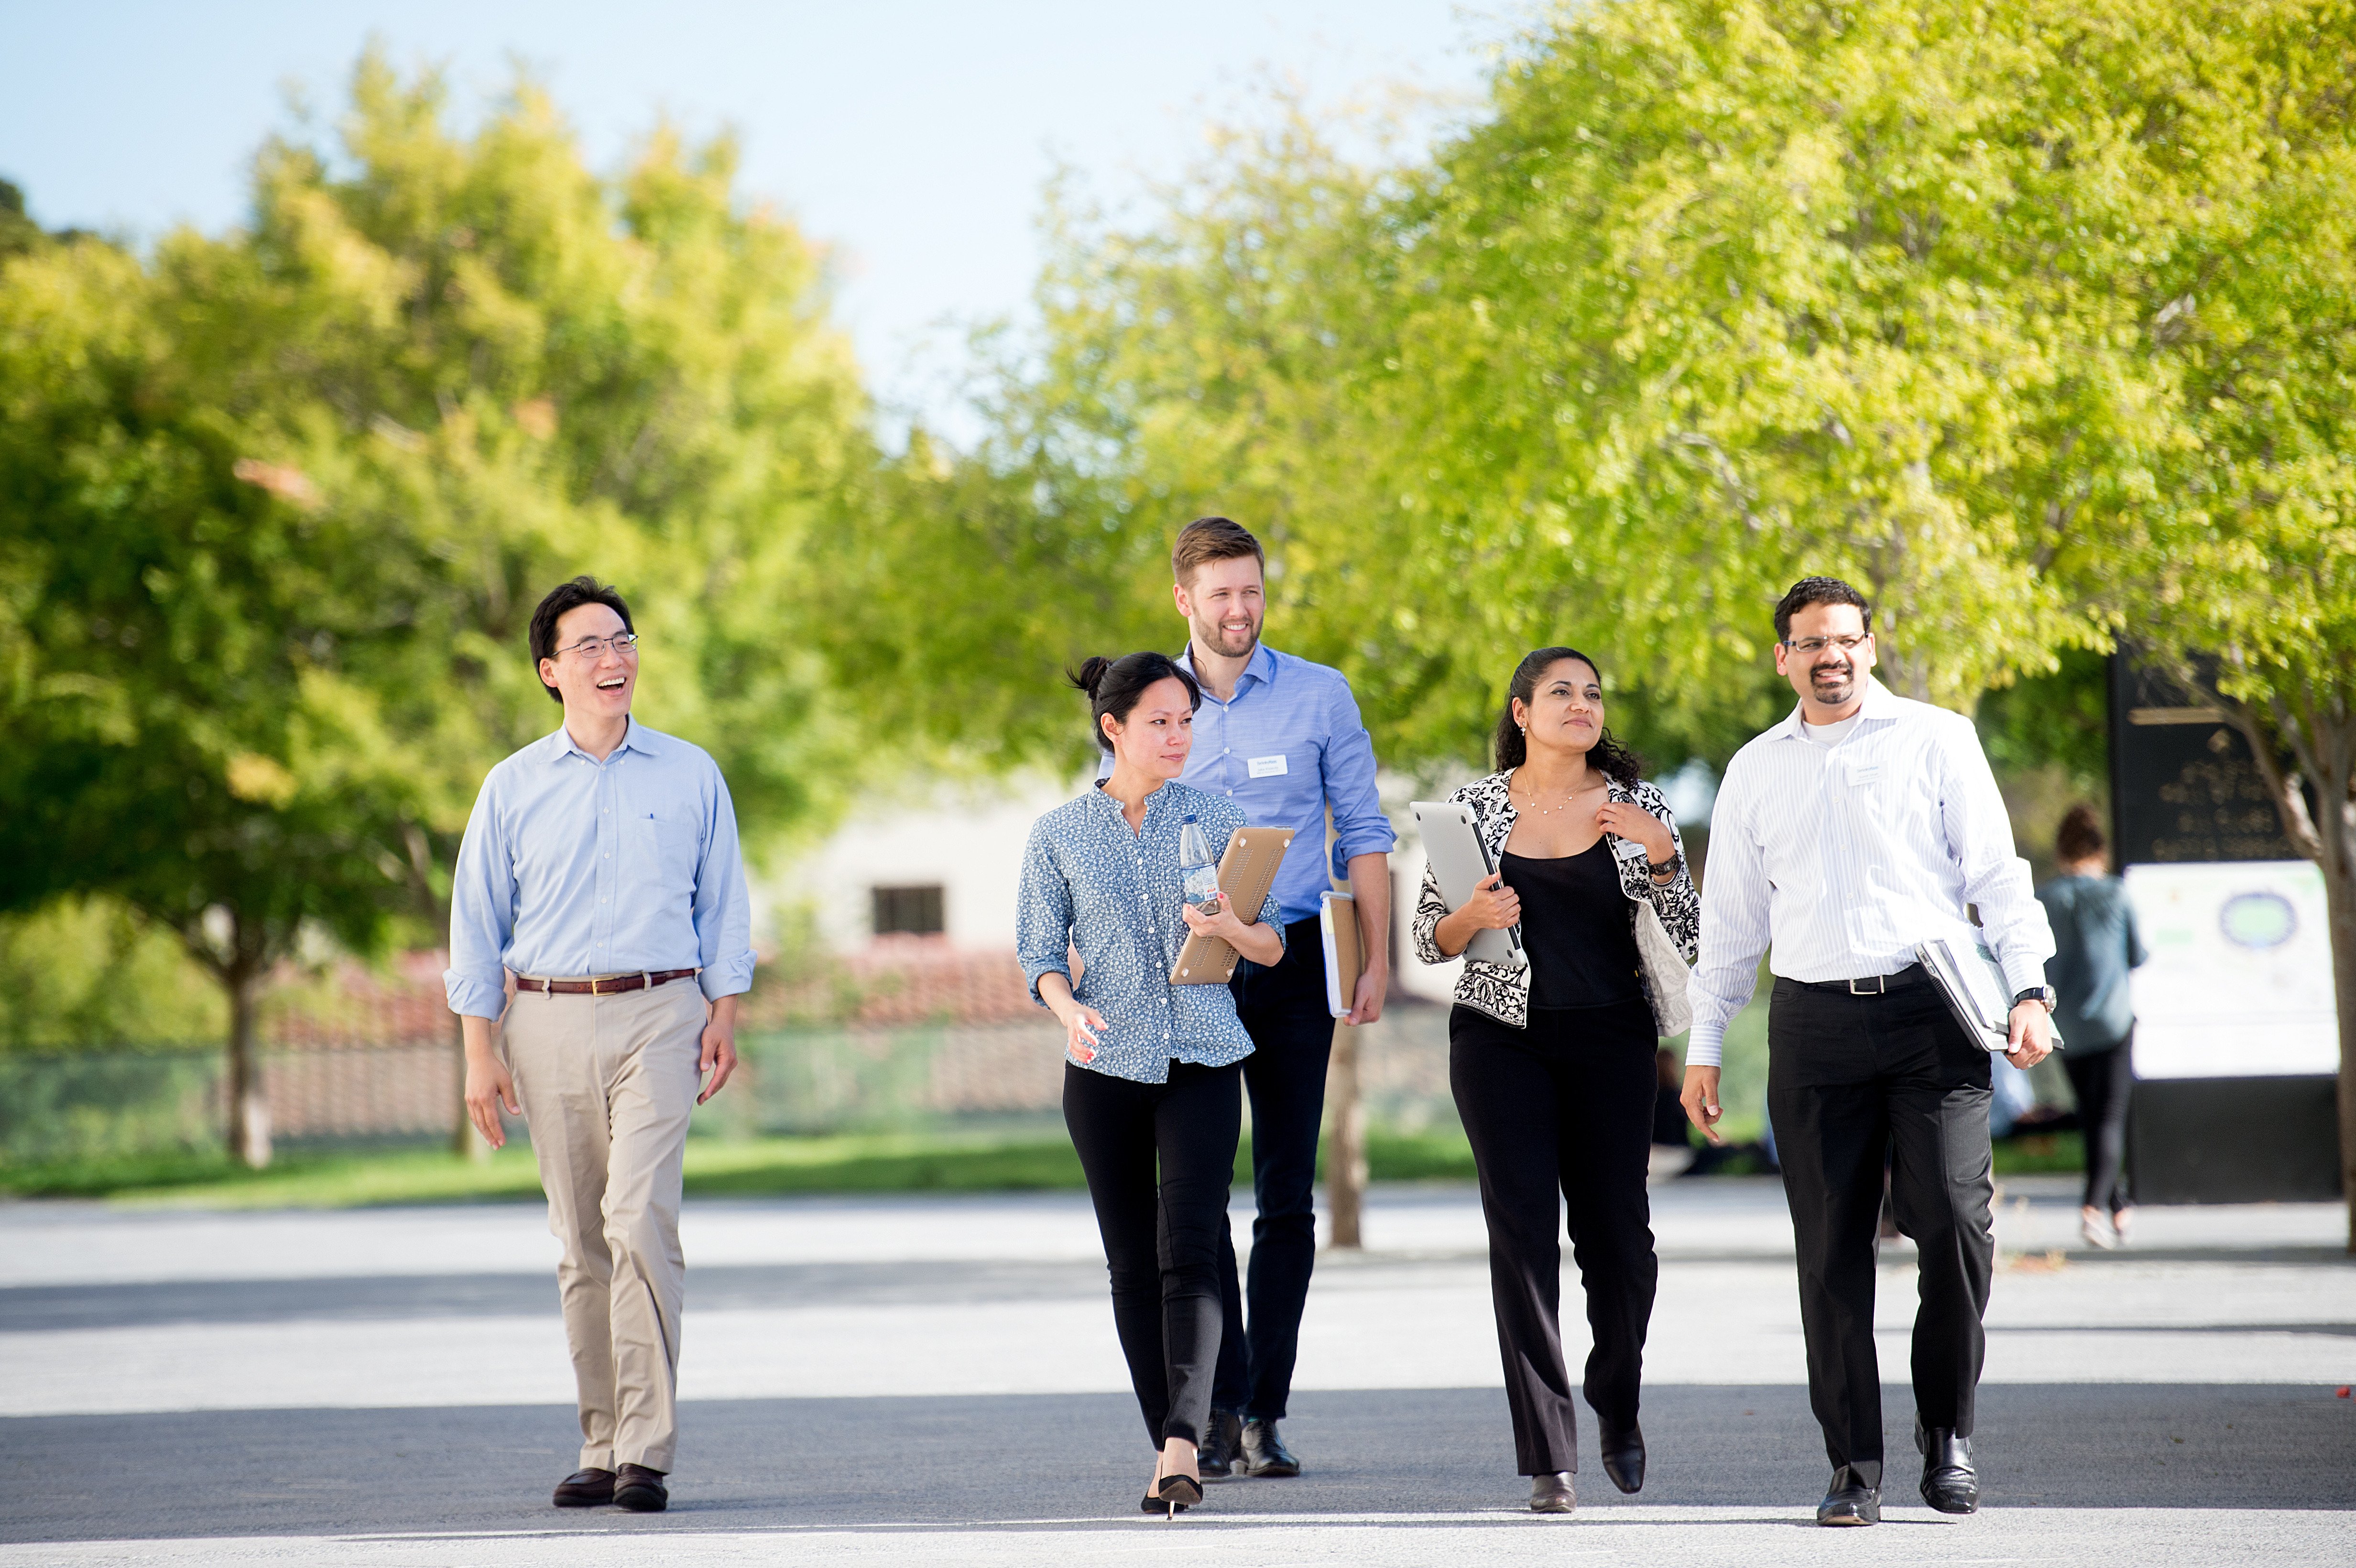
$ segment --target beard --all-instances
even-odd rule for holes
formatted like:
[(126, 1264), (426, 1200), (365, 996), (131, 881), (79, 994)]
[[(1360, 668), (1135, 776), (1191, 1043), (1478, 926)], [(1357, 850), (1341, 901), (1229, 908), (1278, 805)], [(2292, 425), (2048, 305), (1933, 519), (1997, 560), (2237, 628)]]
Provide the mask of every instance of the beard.
[(1837, 705), (1847, 699), (1854, 689), (1856, 672), (1853, 666), (1844, 665), (1837, 667), (1820, 667), (1811, 670), (1811, 690), (1818, 700)]
[(1248, 630), (1240, 633), (1227, 631), (1216, 623), (1198, 620), (1193, 624), (1194, 639), (1205, 651), (1225, 657), (1242, 657), (1253, 653), (1258, 641), (1259, 624), (1256, 619)]

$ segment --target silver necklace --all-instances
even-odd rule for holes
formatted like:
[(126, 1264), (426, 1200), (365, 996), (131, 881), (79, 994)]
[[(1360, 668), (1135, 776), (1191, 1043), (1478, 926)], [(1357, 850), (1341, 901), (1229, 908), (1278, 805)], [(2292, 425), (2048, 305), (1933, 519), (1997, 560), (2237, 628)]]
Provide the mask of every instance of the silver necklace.
[[(1567, 793), (1558, 804), (1540, 808), (1537, 805), (1537, 795), (1534, 789), (1530, 793), (1526, 812), (1543, 818), (1560, 811), (1569, 809), (1580, 795), (1602, 786), (1590, 783)], [(1512, 792), (1509, 786), (1509, 800), (1512, 799)]]

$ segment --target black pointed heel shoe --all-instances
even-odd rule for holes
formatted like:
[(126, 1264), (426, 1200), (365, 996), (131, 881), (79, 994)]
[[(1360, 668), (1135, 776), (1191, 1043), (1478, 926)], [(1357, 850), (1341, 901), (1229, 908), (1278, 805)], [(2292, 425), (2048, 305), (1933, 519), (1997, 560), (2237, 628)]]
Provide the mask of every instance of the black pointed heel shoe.
[(1167, 1511), (1166, 1517), (1173, 1517), (1201, 1502), (1204, 1497), (1203, 1487), (1194, 1477), (1180, 1475), (1164, 1476), (1156, 1483), (1156, 1495), (1143, 1499), (1146, 1511)]

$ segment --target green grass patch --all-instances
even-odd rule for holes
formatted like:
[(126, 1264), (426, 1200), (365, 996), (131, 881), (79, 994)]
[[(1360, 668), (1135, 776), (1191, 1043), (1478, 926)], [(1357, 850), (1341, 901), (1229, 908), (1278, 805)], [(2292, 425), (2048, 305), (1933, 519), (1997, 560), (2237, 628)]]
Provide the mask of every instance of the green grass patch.
[(2051, 1173), (2079, 1173), (2084, 1170), (2083, 1135), (2076, 1130), (2048, 1133), (2024, 1134), (1994, 1142), (1994, 1171), (1998, 1176)]

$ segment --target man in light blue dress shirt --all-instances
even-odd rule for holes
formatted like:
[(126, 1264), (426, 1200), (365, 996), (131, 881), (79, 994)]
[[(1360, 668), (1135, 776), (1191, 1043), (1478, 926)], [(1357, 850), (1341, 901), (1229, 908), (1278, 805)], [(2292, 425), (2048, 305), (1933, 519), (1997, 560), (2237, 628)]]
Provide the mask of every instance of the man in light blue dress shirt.
[[(1327, 1000), (1319, 910), (1333, 878), (1346, 879), (1354, 897), (1365, 966), (1345, 1021), (1368, 1024), (1380, 1017), (1389, 975), (1390, 884), (1387, 857), (1397, 838), (1380, 806), (1372, 742), (1346, 679), (1339, 671), (1262, 645), (1265, 556), (1256, 538), (1231, 519), (1205, 517), (1182, 529), (1173, 550), (1174, 603), (1190, 627), (1189, 647), (1179, 661), (1199, 680), (1205, 694), (1183, 783), (1235, 800), (1253, 826), (1293, 827), (1295, 836), (1271, 891), (1286, 927), (1286, 955), (1273, 968), (1241, 963), (1233, 984), (1239, 1015), (1256, 1047), (1243, 1068), (1251, 1106), (1256, 1221), (1247, 1289), (1240, 1289), (1231, 1241), (1221, 1238), (1226, 1323), (1210, 1430), (1200, 1454), (1205, 1475), (1297, 1476), (1301, 1466), (1280, 1439), (1315, 1252), (1314, 1169), (1334, 1019)], [(1328, 857), (1326, 825), (1329, 809), (1335, 836)]]
[(684, 1270), (678, 1233), (684, 1142), (691, 1109), (723, 1087), (734, 1068), (736, 1007), (753, 976), (747, 893), (732, 802), (716, 763), (701, 748), (636, 724), (629, 712), (638, 670), (637, 639), (620, 595), (584, 576), (552, 590), (533, 613), (530, 638), (541, 679), (565, 710), (562, 728), (497, 764), (487, 776), (464, 837), (454, 877), (448, 1001), (464, 1024), (466, 1103), (474, 1123), (494, 1147), (505, 1142), (500, 1110), (526, 1118), (562, 1253), (559, 1292), (576, 1380), (583, 1441), (577, 1471), (555, 1488), (560, 1508), (611, 1503), (637, 1512), (663, 1509), (676, 1444), (675, 1393)]

